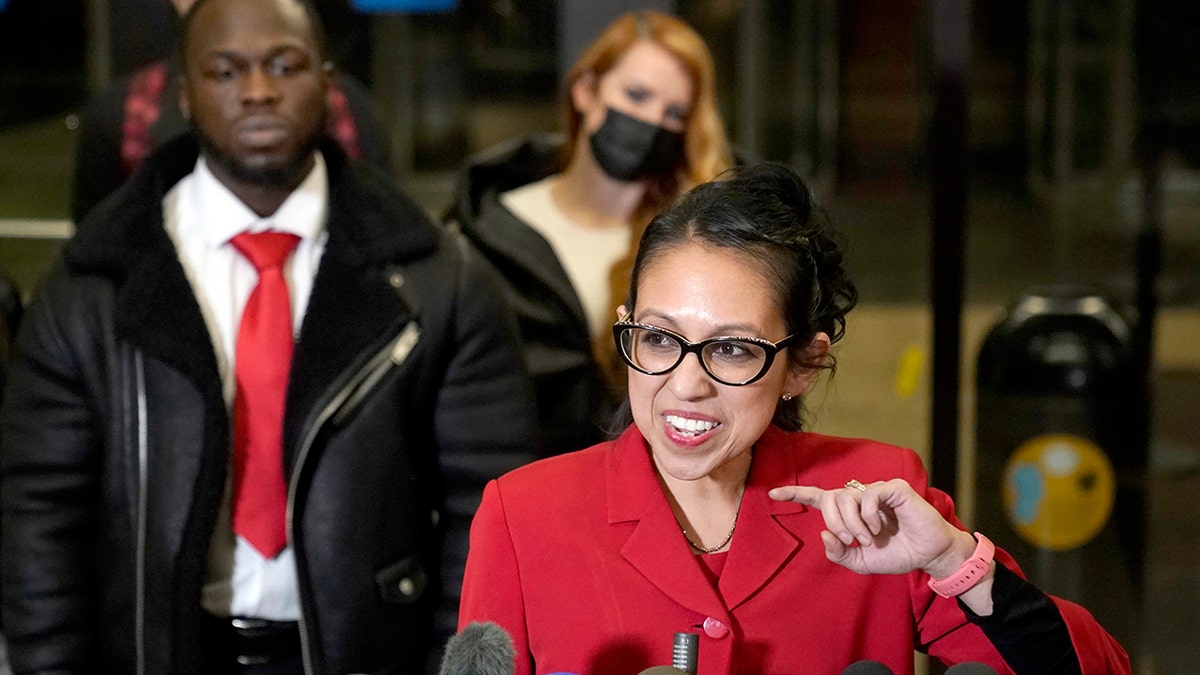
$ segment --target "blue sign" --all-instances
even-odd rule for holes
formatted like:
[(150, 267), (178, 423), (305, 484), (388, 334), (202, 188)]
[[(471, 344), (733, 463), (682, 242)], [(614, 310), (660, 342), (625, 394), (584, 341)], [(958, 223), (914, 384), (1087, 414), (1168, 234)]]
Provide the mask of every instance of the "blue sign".
[[(458, 0), (351, 0), (351, 6), (358, 11), (366, 13), (429, 13), (450, 11), (456, 7)], [(0, 0), (0, 7), (6, 0)]]

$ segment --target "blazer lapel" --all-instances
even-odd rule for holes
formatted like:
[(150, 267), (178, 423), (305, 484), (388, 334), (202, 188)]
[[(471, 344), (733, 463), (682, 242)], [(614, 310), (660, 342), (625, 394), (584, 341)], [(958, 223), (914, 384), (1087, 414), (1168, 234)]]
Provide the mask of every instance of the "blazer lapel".
[(607, 469), (609, 524), (636, 520), (639, 524), (621, 549), (621, 555), (652, 584), (682, 606), (707, 616), (724, 616), (726, 612), (724, 604), (701, 570), (685, 540), (655, 475), (644, 440), (636, 427), (631, 425), (621, 436), (610, 452)]
[(731, 611), (763, 587), (806, 544), (793, 533), (798, 530), (793, 524), (809, 508), (793, 502), (776, 502), (766, 495), (771, 488), (795, 483), (795, 471), (790, 454), (781, 442), (786, 436), (771, 426), (755, 446), (752, 467), (748, 477), (730, 553), (719, 583), (722, 596)]
[(173, 250), (168, 248), (147, 254), (132, 270), (128, 280), (123, 284), (116, 300), (116, 324), (122, 336), (151, 355), (177, 368), (199, 387), (211, 404), (224, 408), (216, 359), (209, 333), (193, 291)]
[(322, 147), (330, 174), (329, 238), (317, 272), (302, 325), (290, 374), (285, 425), (285, 460), (289, 473), (303, 428), (310, 415), (341, 384), (349, 380), (376, 351), (383, 348), (411, 318), (419, 318), (419, 311), (404, 289), (404, 262), (431, 254), (439, 244), (433, 226), (417, 207), (398, 193), (380, 195), (369, 180), (358, 179), (342, 154), (327, 145)]
[(797, 467), (793, 449), (794, 437), (771, 426), (756, 445), (730, 553), (719, 582), (719, 595), (702, 573), (683, 536), (657, 480), (644, 439), (634, 425), (629, 427), (615, 443), (608, 459), (607, 474), (609, 523), (639, 521), (620, 553), (653, 584), (681, 605), (708, 616), (721, 616), (739, 606), (765, 586), (808, 543), (795, 534), (802, 531), (801, 522), (811, 517), (808, 507), (792, 502), (776, 502), (766, 495), (772, 487), (797, 483)]
[(198, 386), (210, 402), (224, 408), (216, 360), (206, 324), (173, 245), (163, 226), (162, 197), (181, 178), (191, 172), (196, 162), (197, 148), (191, 138), (179, 138), (146, 160), (147, 168), (134, 176), (123, 197), (105, 201), (86, 218), (64, 250), (64, 256), (71, 269), (85, 273), (97, 273), (112, 278), (119, 289), (115, 301), (115, 326), (120, 335), (150, 355), (176, 367)]
[(357, 371), (375, 351), (383, 348), (389, 339), (396, 335), (411, 312), (394, 288), (387, 281), (387, 273), (382, 270), (366, 270), (348, 265), (328, 253), (323, 257), (303, 321), (290, 373), (285, 428), (285, 445), (289, 467), (300, 438), (301, 429), (312, 411), (324, 402), (330, 393)]
[[(65, 260), (75, 273), (108, 276), (116, 288), (112, 318), (118, 336), (144, 355), (150, 439), (150, 472), (157, 487), (147, 492), (150, 531), (165, 533), (164, 548), (155, 554), (176, 561), (171, 584), (174, 590), (172, 597), (153, 600), (170, 605), (176, 623), (195, 606), (204, 572), (205, 556), (226, 477), (230, 428), (215, 353), (200, 306), (162, 222), (162, 199), (167, 190), (193, 169), (198, 151), (190, 136), (174, 140), (146, 160), (146, 165), (117, 196), (95, 207), (63, 251)], [(137, 450), (132, 444), (126, 451), (131, 455)], [(192, 387), (199, 396), (194, 398), (187, 389)], [(130, 456), (129, 467), (140, 461)]]

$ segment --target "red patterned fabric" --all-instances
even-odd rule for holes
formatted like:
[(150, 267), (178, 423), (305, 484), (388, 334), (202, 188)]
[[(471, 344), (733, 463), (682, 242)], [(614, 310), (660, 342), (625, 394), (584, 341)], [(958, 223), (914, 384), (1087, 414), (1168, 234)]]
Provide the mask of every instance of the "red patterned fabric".
[(167, 77), (167, 65), (159, 61), (135, 73), (132, 77), (124, 103), (124, 113), (120, 151), (121, 167), (126, 177), (132, 174), (154, 147), (151, 130), (159, 117), (161, 109), (161, 100)]
[(338, 142), (348, 156), (354, 159), (360, 159), (362, 155), (362, 150), (358, 140), (358, 134), (357, 129), (346, 94), (334, 79), (328, 89), (326, 98), (329, 115), (327, 123), (327, 133)]

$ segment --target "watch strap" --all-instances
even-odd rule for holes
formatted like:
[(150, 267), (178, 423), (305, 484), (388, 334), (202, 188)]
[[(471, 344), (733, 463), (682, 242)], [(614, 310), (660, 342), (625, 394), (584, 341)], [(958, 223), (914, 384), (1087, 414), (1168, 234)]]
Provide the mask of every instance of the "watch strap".
[(952, 575), (940, 580), (929, 578), (928, 583), (929, 588), (942, 597), (951, 598), (958, 596), (976, 585), (987, 573), (994, 558), (995, 548), (994, 544), (981, 533), (975, 532), (974, 536), (977, 542), (976, 548), (969, 559), (964, 562)]

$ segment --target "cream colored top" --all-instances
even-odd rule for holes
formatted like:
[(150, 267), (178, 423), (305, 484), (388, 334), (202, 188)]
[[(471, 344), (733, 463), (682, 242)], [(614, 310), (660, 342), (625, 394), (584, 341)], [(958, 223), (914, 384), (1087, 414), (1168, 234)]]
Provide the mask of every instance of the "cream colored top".
[(551, 190), (554, 176), (500, 194), (501, 204), (546, 239), (565, 271), (583, 306), (587, 320), (589, 334), (594, 334), (598, 329), (615, 321), (615, 307), (609, 307), (609, 292), (608, 277), (611, 267), (626, 254), (630, 245), (630, 229), (626, 227), (592, 227), (580, 224), (568, 218), (552, 199)]

